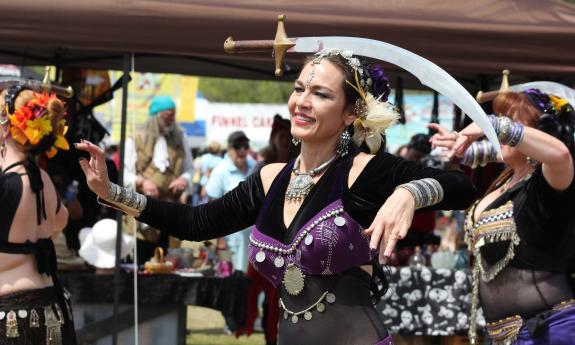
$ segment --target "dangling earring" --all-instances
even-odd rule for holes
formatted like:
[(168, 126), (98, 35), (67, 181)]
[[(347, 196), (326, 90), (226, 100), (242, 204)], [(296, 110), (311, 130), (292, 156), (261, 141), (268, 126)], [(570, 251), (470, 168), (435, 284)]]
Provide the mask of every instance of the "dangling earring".
[(336, 152), (338, 153), (340, 157), (346, 156), (348, 153), (348, 149), (349, 141), (351, 140), (351, 136), (347, 129), (345, 129), (342, 133), (340, 137), (340, 141), (338, 145), (337, 146)]
[(535, 167), (540, 163), (536, 160), (531, 158), (532, 157), (527, 156), (527, 162), (530, 166)]
[(0, 146), (0, 154), (1, 158), (5, 158), (6, 150), (7, 150), (7, 146), (5, 142), (5, 139)]
[(293, 142), (294, 146), (298, 146), (301, 142), (301, 139), (294, 137), (292, 139), (292, 144)]
[(3, 157), (4, 159), (7, 148), (6, 142), (5, 135), (4, 131), (6, 130), (5, 126), (6, 126), (8, 122), (8, 118), (7, 117), (4, 119), (0, 119), (0, 124), (2, 131), (0, 134), (3, 138), (2, 142), (0, 145), (0, 155), (2, 159)]

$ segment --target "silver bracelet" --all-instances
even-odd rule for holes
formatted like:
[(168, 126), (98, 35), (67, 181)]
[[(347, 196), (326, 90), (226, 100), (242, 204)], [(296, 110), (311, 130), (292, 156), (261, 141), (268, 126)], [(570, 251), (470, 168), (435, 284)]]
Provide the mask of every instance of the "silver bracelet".
[(436, 180), (432, 178), (423, 178), (425, 179), (410, 181), (412, 182), (405, 183), (398, 186), (395, 188), (403, 188), (409, 191), (412, 195), (414, 199), (415, 205), (416, 210), (434, 205), (442, 201), (444, 197), (444, 192), (442, 187), (440, 183)]
[(436, 186), (429, 181), (431, 179), (423, 179), (418, 181), (420, 183), (426, 187), (429, 192), (431, 199), (431, 204), (435, 204), (439, 202), (439, 196), (440, 198), (439, 192), (436, 188)]
[(497, 116), (492, 115), (488, 117), (496, 133), (501, 144), (505, 144), (511, 146), (516, 146), (521, 140), (523, 136), (524, 129), (524, 125), (522, 123), (514, 121), (510, 118), (505, 116)]
[(475, 169), (476, 168), (478, 167), (479, 156), (478, 151), (478, 147), (474, 142), (471, 147), (472, 148), (473, 158), (471, 168)]
[(145, 209), (147, 201), (147, 198), (143, 195), (134, 191), (134, 190), (124, 187), (118, 185), (113, 183), (110, 183), (108, 195), (105, 199), (106, 201), (110, 201), (124, 205), (131, 209), (135, 210), (141, 213)]
[(478, 168), (479, 166), (484, 167), (489, 163), (497, 161), (497, 153), (492, 144), (486, 140), (481, 141), (472, 143), (466, 150), (464, 156), (460, 160), (461, 163), (474, 169)]
[(498, 134), (498, 138), (502, 143), (506, 143), (509, 139), (511, 132), (511, 127), (512, 121), (509, 117), (503, 116), (502, 116), (498, 118), (498, 130), (499, 128)]

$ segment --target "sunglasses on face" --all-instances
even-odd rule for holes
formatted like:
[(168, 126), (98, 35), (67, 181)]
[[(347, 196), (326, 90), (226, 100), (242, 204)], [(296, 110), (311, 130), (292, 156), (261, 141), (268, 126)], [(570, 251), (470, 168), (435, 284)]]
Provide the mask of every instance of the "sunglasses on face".
[(236, 150), (244, 149), (248, 150), (250, 147), (250, 146), (248, 142), (240, 142), (232, 144), (232, 148)]

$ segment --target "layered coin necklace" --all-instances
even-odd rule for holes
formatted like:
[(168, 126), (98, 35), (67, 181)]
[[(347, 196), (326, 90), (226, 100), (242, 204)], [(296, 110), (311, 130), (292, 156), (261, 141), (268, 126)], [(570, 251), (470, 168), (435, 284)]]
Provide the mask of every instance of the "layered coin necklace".
[(300, 161), (301, 154), (297, 157), (292, 170), (295, 175), (295, 178), (289, 182), (288, 188), (285, 195), (285, 199), (288, 201), (294, 201), (298, 202), (304, 200), (314, 185), (313, 178), (326, 170), (329, 165), (340, 156), (337, 152), (325, 162), (308, 172), (304, 173), (299, 171)]

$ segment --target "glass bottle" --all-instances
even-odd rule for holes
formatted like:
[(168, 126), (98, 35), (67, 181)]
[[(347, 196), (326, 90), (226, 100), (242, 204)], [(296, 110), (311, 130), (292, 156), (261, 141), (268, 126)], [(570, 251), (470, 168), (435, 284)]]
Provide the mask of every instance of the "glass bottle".
[(409, 266), (416, 269), (420, 269), (425, 266), (426, 266), (426, 260), (424, 256), (421, 251), (421, 247), (416, 245), (414, 254), (410, 257), (409, 262)]

